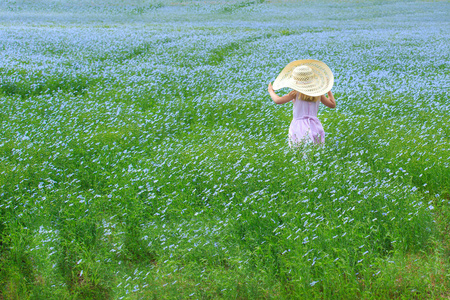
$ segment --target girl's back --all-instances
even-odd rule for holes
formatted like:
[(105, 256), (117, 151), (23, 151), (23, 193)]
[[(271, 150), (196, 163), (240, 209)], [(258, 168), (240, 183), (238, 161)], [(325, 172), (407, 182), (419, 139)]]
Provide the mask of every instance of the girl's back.
[(300, 119), (305, 116), (308, 116), (317, 117), (320, 101), (304, 101), (303, 99), (304, 95), (297, 92), (297, 96), (293, 102), (293, 118), (296, 119)]
[(290, 145), (293, 146), (303, 143), (313, 142), (318, 143), (323, 143), (325, 140), (325, 134), (321, 123), (317, 117), (320, 102), (319, 99), (315, 99), (316, 101), (308, 101), (302, 100), (305, 98), (309, 100), (314, 100), (298, 92), (293, 103), (293, 119), (290, 125), (289, 131)]

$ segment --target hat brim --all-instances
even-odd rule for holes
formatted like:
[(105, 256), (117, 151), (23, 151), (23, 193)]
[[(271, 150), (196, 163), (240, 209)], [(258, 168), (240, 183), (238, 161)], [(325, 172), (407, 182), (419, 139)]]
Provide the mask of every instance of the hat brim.
[[(281, 72), (277, 77), (273, 84), (274, 91), (275, 90), (288, 87), (309, 96), (319, 96), (324, 94), (331, 90), (334, 83), (334, 77), (332, 72), (330, 68), (324, 63), (320, 61), (312, 59), (307, 59), (305, 60), (300, 60), (294, 61), (288, 64)], [(313, 72), (315, 77), (312, 83), (304, 84), (300, 82), (295, 81), (292, 76), (293, 69), (301, 65), (305, 65), (311, 68)]]

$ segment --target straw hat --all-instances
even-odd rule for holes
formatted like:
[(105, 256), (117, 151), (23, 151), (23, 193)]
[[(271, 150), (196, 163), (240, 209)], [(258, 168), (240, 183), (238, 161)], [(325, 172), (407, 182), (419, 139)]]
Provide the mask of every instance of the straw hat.
[(320, 61), (311, 59), (307, 59), (305, 60), (299, 60), (289, 63), (281, 72), (277, 77), (273, 84), (274, 91), (276, 90), (287, 87), (291, 88), (304, 94), (310, 96), (317, 96), (322, 95), (330, 91), (334, 83), (334, 77), (329, 67), (324, 63)]

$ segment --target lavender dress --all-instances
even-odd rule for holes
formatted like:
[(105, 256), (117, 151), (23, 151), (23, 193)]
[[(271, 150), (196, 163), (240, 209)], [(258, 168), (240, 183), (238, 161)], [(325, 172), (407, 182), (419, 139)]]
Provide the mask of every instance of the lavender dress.
[(315, 143), (317, 144), (324, 143), (325, 139), (325, 135), (322, 124), (317, 117), (320, 101), (320, 100), (313, 102), (305, 101), (301, 99), (298, 93), (293, 103), (293, 119), (290, 125), (289, 132), (289, 142), (291, 147), (304, 143)]

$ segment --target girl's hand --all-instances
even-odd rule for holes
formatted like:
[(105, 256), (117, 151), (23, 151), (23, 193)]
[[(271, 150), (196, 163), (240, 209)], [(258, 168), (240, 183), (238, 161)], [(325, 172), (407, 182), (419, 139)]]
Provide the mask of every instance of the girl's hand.
[(269, 93), (274, 92), (273, 85), (272, 87), (271, 81), (268, 86), (268, 91)]

